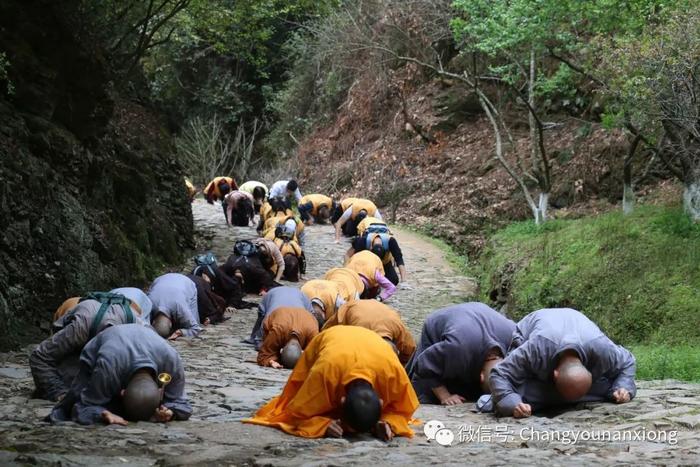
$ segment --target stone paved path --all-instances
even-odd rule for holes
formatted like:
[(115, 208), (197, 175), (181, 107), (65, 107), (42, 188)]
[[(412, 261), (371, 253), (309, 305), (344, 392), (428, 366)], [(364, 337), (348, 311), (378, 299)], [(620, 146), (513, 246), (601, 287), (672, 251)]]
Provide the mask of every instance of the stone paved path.
[[(670, 381), (642, 382), (637, 398), (627, 405), (587, 404), (574, 411), (519, 421), (471, 413), (472, 403), (454, 407), (422, 406), (416, 416), (425, 421), (438, 420), (454, 433), (453, 446), (445, 447), (427, 439), (418, 425), (414, 439), (397, 439), (387, 444), (365, 437), (352, 440), (307, 440), (286, 435), (276, 430), (239, 423), (281, 390), (289, 371), (257, 367), (253, 348), (240, 343), (255, 321), (255, 310), (241, 310), (223, 325), (208, 327), (200, 338), (175, 342), (186, 364), (188, 391), (196, 409), (190, 421), (166, 424), (135, 423), (125, 427), (50, 426), (41, 421), (52, 404), (28, 398), (33, 386), (26, 363), (30, 347), (17, 352), (0, 354), (0, 465), (335, 465), (348, 464), (461, 465), (472, 463), (488, 465), (523, 464), (575, 465), (606, 464), (677, 464), (692, 465), (700, 463), (700, 386)], [(406, 257), (412, 290), (399, 290), (391, 305), (398, 309), (417, 338), (425, 315), (437, 307), (466, 300), (474, 288), (469, 279), (455, 276), (437, 248), (404, 231), (397, 233)], [(235, 238), (252, 237), (252, 229), (225, 227), (220, 207), (197, 201), (194, 205), (195, 222), (218, 257), (226, 258)], [(341, 264), (344, 245), (334, 245), (330, 226), (311, 226), (307, 232), (308, 278), (320, 277), (327, 269)], [(574, 444), (568, 441), (575, 434), (580, 437)], [(559, 436), (559, 440), (548, 440), (546, 436)]]

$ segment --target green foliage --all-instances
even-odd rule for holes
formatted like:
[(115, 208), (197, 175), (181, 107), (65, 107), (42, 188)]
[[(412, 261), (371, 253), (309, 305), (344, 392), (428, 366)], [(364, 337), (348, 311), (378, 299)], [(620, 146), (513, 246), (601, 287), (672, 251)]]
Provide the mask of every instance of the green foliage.
[(505, 273), (510, 281), (515, 319), (539, 308), (567, 306), (579, 309), (590, 317), (615, 340), (624, 343), (697, 344), (700, 340), (700, 270), (697, 266), (700, 259), (700, 228), (692, 224), (680, 209), (656, 207), (640, 207), (632, 216), (615, 213), (606, 214), (595, 218), (566, 221), (559, 219), (538, 227), (532, 222), (517, 223), (494, 234), (482, 258), (481, 279), (483, 298), (489, 293), (495, 281), (501, 282)]
[(687, 345), (676, 346), (658, 345), (633, 345), (630, 349), (637, 359), (637, 378), (641, 380), (675, 379), (685, 381), (700, 382), (700, 347)]
[(534, 52), (537, 61), (541, 64), (535, 87), (536, 94), (545, 99), (544, 105), (551, 106), (555, 98), (563, 108), (581, 109), (586, 103), (583, 93), (577, 90), (586, 79), (564, 63), (554, 67), (546, 65), (543, 60), (548, 57), (561, 57), (594, 75), (600, 47), (597, 38), (610, 36), (636, 38), (645, 26), (660, 19), (665, 11), (664, 0), (521, 0), (503, 1), (481, 0), (455, 0), (453, 6), (461, 14), (452, 20), (452, 30), (456, 40), (464, 51), (476, 51), (489, 57), (489, 71), (509, 83), (517, 85), (527, 79), (528, 63), (530, 52)]
[[(604, 58), (599, 71), (609, 84), (604, 93), (609, 99), (608, 113), (617, 117), (607, 122), (621, 126), (630, 123), (653, 137), (665, 132), (674, 147), (673, 154), (685, 159), (685, 168), (698, 169), (694, 146), (698, 141), (697, 133), (700, 128), (696, 117), (698, 110), (697, 94), (700, 90), (697, 74), (700, 69), (700, 3), (680, 1), (664, 11), (663, 21), (652, 23), (635, 36), (617, 37), (605, 42)], [(673, 130), (667, 131), (670, 126)]]

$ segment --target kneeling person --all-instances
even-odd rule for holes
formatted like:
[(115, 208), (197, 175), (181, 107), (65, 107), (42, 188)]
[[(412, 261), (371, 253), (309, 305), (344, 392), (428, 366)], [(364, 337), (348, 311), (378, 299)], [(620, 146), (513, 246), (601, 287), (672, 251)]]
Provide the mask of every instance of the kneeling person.
[(320, 194), (310, 194), (302, 197), (299, 202), (297, 209), (303, 222), (309, 225), (313, 224), (315, 222), (321, 224), (325, 223), (330, 217), (335, 205), (331, 197)]
[(380, 258), (371, 251), (363, 251), (353, 255), (345, 266), (356, 272), (360, 277), (364, 285), (364, 290), (361, 295), (361, 298), (377, 298), (378, 300), (385, 301), (391, 297), (396, 291), (396, 287), (392, 282), (388, 280), (384, 274), (384, 266)]
[(291, 307), (282, 307), (274, 310), (264, 319), (262, 327), (262, 344), (258, 353), (257, 361), (260, 366), (269, 366), (275, 368), (284, 368), (293, 369), (307, 344), (319, 333), (319, 329), (324, 323), (320, 321), (305, 308)]
[(357, 326), (334, 326), (315, 337), (307, 347), (294, 368), (281, 394), (257, 411), (254, 417), (243, 422), (279, 428), (287, 433), (308, 438), (341, 437), (345, 434), (370, 432), (382, 440), (391, 440), (394, 435), (412, 437), (413, 431), (408, 424), (418, 406), (418, 400), (408, 378), (391, 345), (374, 332)]
[(142, 324), (137, 306), (125, 297), (117, 294), (93, 293), (85, 297), (53, 323), (54, 334), (40, 344), (32, 353), (29, 359), (31, 371), (36, 387), (35, 397), (56, 401), (62, 399), (68, 391), (68, 386), (78, 371), (78, 355), (88, 341), (109, 327), (131, 323)]
[(406, 368), (421, 403), (430, 404), (457, 405), (469, 399), (474, 400), (484, 393), (489, 393), (489, 376), (493, 368), (506, 354), (515, 327), (514, 323), (483, 303), (472, 302), (452, 306), (435, 311), (426, 318), (417, 350)]
[[(135, 324), (110, 327), (88, 343), (80, 355), (80, 372), (74, 381), (68, 394), (53, 410), (48, 420), (54, 422), (71, 420), (87, 426), (98, 423), (127, 425), (127, 420), (163, 422), (189, 419), (192, 409), (186, 397), (184, 368), (178, 352), (149, 328)], [(159, 387), (159, 378), (169, 379), (164, 387)]]
[(626, 403), (636, 395), (635, 375), (636, 360), (628, 350), (614, 343), (590, 320), (579, 311), (568, 308), (538, 310), (524, 317), (517, 325), (510, 351), (507, 357), (491, 371), (490, 384), (496, 411), (501, 415), (519, 418), (528, 417), (535, 411), (548, 407), (587, 401), (611, 401), (617, 403)]
[(151, 323), (156, 332), (164, 338), (173, 340), (182, 336), (195, 337), (203, 330), (199, 319), (197, 287), (195, 283), (185, 275), (177, 273), (167, 273), (155, 279), (148, 294), (153, 306)]

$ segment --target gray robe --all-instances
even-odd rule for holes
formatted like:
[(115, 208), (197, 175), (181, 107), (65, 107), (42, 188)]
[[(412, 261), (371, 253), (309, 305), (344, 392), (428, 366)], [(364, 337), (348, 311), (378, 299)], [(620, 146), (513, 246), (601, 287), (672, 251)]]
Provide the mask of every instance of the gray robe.
[[(55, 333), (50, 337), (42, 342), (31, 354), (29, 360), (31, 371), (36, 387), (36, 396), (55, 401), (60, 395), (67, 393), (69, 383), (78, 372), (78, 355), (85, 345), (92, 337), (90, 331), (97, 313), (101, 306), (100, 302), (93, 300), (86, 300), (81, 302), (70, 311), (53, 323)], [(127, 317), (121, 305), (110, 305), (107, 309), (96, 330), (97, 335), (108, 327), (127, 323)], [(143, 325), (143, 321), (139, 319), (137, 314), (133, 313), (134, 322)]]
[(444, 385), (453, 394), (459, 394), (466, 398), (473, 399), (481, 395), (480, 374), (487, 352), (495, 347), (505, 356), (516, 324), (485, 304), (472, 302), (452, 306), (435, 311), (426, 318), (419, 345), (406, 367), (407, 371), (421, 403), (440, 403), (431, 389)]
[(258, 307), (258, 317), (251, 333), (251, 337), (243, 342), (255, 344), (257, 351), (260, 347), (262, 342), (262, 324), (266, 316), (276, 309), (284, 307), (306, 308), (310, 313), (313, 313), (313, 307), (308, 297), (297, 288), (285, 286), (273, 288), (267, 292), (261, 301)]
[(174, 330), (180, 329), (185, 337), (193, 337), (199, 334), (202, 329), (199, 319), (197, 304), (197, 292), (196, 285), (185, 274), (169, 273), (155, 279), (148, 294), (153, 306), (151, 314), (151, 323), (158, 314), (163, 314), (172, 320)]
[(139, 306), (141, 310), (141, 318), (145, 323), (150, 323), (150, 318), (152, 307), (152, 303), (148, 296), (140, 289), (132, 287), (124, 287), (111, 290), (110, 293), (121, 294)]
[(559, 355), (566, 350), (575, 350), (585, 366), (592, 374), (593, 384), (589, 393), (577, 402), (611, 400), (613, 392), (620, 388), (625, 388), (633, 398), (636, 393), (635, 377), (636, 363), (634, 356), (625, 348), (615, 344), (591, 321), (578, 311), (567, 308), (557, 309), (543, 309), (529, 314), (519, 322), (513, 340), (513, 348), (503, 362), (497, 365), (491, 372), (490, 383), (496, 411), (500, 414), (510, 416), (517, 405), (522, 402), (530, 404), (533, 410), (568, 403), (555, 390), (552, 377)]
[(73, 382), (69, 393), (53, 410), (48, 420), (54, 422), (71, 420), (86, 425), (102, 422), (102, 412), (106, 410), (123, 416), (119, 394), (127, 385), (132, 375), (139, 369), (148, 368), (156, 375), (164, 372), (171, 375), (172, 380), (165, 388), (163, 396), (163, 405), (172, 410), (176, 420), (187, 420), (193, 412), (185, 392), (185, 376), (183, 364), (177, 351), (149, 327), (133, 324), (113, 327), (100, 334), (86, 345), (80, 356), (80, 372)]

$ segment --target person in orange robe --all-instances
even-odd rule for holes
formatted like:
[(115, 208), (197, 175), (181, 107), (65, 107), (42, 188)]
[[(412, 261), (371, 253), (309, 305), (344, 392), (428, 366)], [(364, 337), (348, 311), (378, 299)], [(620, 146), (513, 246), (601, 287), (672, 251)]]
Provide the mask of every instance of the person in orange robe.
[(261, 366), (269, 366), (275, 368), (293, 368), (297, 361), (302, 351), (319, 332), (319, 322), (307, 309), (292, 307), (282, 307), (276, 309), (263, 320), (263, 341), (257, 357), (257, 363)]
[(375, 300), (359, 300), (344, 304), (325, 323), (323, 330), (339, 325), (360, 326), (376, 332), (379, 336), (392, 342), (395, 346), (401, 362), (406, 365), (415, 350), (416, 346), (413, 336), (402, 321), (398, 312), (390, 307)]
[(380, 439), (391, 440), (394, 435), (412, 437), (414, 432), (408, 425), (419, 403), (405, 371), (391, 345), (374, 332), (361, 327), (338, 325), (322, 332), (310, 342), (291, 374), (282, 392), (257, 411), (254, 417), (243, 422), (278, 428), (289, 434), (309, 438), (340, 437), (349, 432), (371, 432)]

